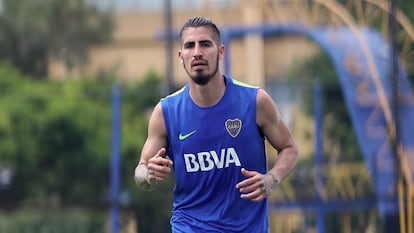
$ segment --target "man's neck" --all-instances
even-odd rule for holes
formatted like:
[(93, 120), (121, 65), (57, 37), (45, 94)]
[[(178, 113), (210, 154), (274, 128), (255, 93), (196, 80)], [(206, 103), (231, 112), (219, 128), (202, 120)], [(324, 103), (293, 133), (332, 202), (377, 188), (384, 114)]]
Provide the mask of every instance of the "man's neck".
[(198, 106), (203, 107), (210, 107), (216, 104), (220, 101), (224, 94), (226, 89), (225, 78), (220, 74), (218, 75), (217, 75), (213, 78), (205, 85), (199, 85), (195, 83), (194, 82), (190, 83), (190, 96), (191, 98)]

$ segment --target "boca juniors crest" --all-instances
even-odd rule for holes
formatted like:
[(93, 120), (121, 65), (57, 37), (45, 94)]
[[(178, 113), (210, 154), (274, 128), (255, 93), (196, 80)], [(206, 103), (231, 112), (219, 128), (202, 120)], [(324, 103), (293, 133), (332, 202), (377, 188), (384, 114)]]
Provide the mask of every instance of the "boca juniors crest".
[(226, 120), (225, 125), (226, 129), (230, 136), (234, 137), (233, 138), (237, 137), (241, 130), (242, 126), (242, 121), (240, 119), (236, 118), (237, 119), (230, 119)]

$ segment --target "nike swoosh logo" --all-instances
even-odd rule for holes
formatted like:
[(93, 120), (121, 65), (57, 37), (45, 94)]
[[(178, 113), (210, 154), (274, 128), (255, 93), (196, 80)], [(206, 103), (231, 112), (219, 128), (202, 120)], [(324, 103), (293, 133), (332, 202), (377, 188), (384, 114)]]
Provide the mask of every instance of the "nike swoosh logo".
[(183, 135), (180, 133), (179, 136), (179, 140), (184, 140), (192, 135), (197, 131), (195, 130), (187, 134)]

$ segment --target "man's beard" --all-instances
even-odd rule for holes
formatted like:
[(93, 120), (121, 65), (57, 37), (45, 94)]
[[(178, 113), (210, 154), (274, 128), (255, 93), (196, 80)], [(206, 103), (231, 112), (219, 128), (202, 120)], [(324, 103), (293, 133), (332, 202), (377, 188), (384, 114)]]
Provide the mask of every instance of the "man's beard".
[(219, 65), (219, 58), (217, 55), (216, 65), (215, 70), (210, 74), (206, 74), (202, 73), (202, 71), (196, 73), (198, 74), (194, 75), (191, 75), (190, 72), (184, 64), (184, 68), (189, 76), (196, 84), (201, 85), (205, 85), (217, 74)]

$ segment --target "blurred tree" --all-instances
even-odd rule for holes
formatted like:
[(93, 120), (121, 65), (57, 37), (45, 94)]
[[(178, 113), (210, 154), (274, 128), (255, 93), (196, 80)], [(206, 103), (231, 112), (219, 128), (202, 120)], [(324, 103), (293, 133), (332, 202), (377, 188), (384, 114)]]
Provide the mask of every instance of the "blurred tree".
[(395, 0), (396, 6), (409, 18), (411, 22), (414, 22), (414, 1), (400, 0)]
[[(5, 189), (0, 189), (0, 207), (13, 209), (22, 204), (34, 204), (38, 207), (46, 207), (52, 205), (80, 205), (84, 207), (105, 207), (108, 202), (111, 125), (111, 93), (114, 77), (102, 78), (98, 81), (90, 79), (77, 79), (58, 83), (50, 80), (34, 80), (26, 77), (16, 70), (11, 68), (8, 64), (0, 63), (0, 77), (7, 77), (0, 80), (0, 166), (7, 166), (13, 168), (13, 179), (11, 185)], [(144, 192), (137, 187), (133, 178), (133, 171), (139, 159), (139, 155), (146, 137), (149, 112), (161, 97), (161, 78), (151, 70), (141, 82), (122, 85), (122, 158), (121, 180), (122, 190), (120, 205), (136, 214), (141, 232), (165, 232), (169, 227), (168, 222), (171, 210), (173, 178), (154, 192)]]
[[(0, 164), (5, 164), (13, 168), (14, 174), (12, 183), (8, 191), (8, 196), (1, 201), (11, 201), (17, 203), (24, 201), (35, 202), (48, 200), (53, 197), (65, 202), (86, 203), (94, 203), (105, 199), (108, 186), (108, 170), (110, 127), (110, 93), (111, 81), (104, 82), (100, 81), (99, 85), (92, 81), (84, 80), (72, 81), (64, 83), (56, 83), (49, 81), (34, 81), (23, 76), (16, 71), (8, 69), (6, 65), (1, 65), (0, 70), (2, 77), (9, 77), (5, 79), (0, 79), (0, 149)], [(96, 179), (100, 177), (105, 177), (105, 179)]]
[(154, 71), (149, 71), (143, 81), (132, 85), (125, 86), (123, 89), (123, 105), (122, 116), (123, 122), (122, 129), (122, 146), (123, 150), (122, 155), (122, 163), (123, 191), (131, 196), (129, 207), (135, 214), (138, 225), (138, 232), (164, 233), (170, 231), (169, 219), (171, 215), (172, 201), (172, 193), (174, 182), (173, 176), (169, 177), (168, 181), (160, 185), (155, 191), (147, 192), (142, 190), (137, 187), (133, 178), (133, 172), (139, 160), (141, 150), (147, 135), (148, 120), (154, 106), (160, 100), (162, 91), (162, 78)]
[(349, 114), (342, 95), (342, 91), (334, 69), (327, 55), (323, 53), (319, 53), (311, 59), (304, 61), (292, 68), (289, 74), (290, 80), (303, 84), (304, 96), (304, 107), (308, 115), (313, 116), (313, 80), (319, 79), (322, 91), (324, 135), (324, 153), (329, 156), (324, 158), (329, 160), (348, 161), (361, 160), (362, 156), (360, 150), (353, 128)]
[[(328, 57), (321, 51), (309, 59), (298, 61), (290, 69), (287, 75), (290, 82), (301, 85), (303, 92), (303, 112), (313, 118), (315, 109), (314, 108), (313, 86), (316, 79), (320, 83), (322, 99), (323, 143), (323, 159), (325, 164), (331, 164), (362, 159), (350, 119), (346, 106), (343, 99), (341, 89), (334, 69)], [(293, 180), (299, 184), (303, 182), (304, 177), (309, 176), (309, 167), (313, 167), (314, 161), (314, 154), (298, 164), (299, 174), (307, 174)], [(338, 223), (338, 213), (325, 213), (325, 217), (329, 216), (325, 226), (329, 232), (336, 232), (340, 227)], [(309, 194), (309, 188), (305, 185), (295, 185), (295, 187), (299, 187), (297, 191), (302, 198), (307, 198), (302, 194)], [(309, 225), (314, 226), (317, 224), (313, 218)], [(370, 189), (367, 186), (367, 194)], [(308, 134), (314, 134), (313, 131)], [(315, 182), (312, 179), (311, 183)]]
[[(407, 17), (410, 21), (413, 26), (414, 24), (414, 1), (400, 0), (395, 0), (397, 8), (403, 12)], [(411, 71), (411, 73), (408, 73), (408, 77), (411, 83), (412, 90), (414, 87), (414, 75)], [(398, 46), (398, 50), (401, 51), (401, 50), (405, 45), (401, 43)], [(413, 57), (412, 53), (413, 55), (414, 48), (412, 48), (410, 49), (411, 53), (410, 52), (412, 58)], [(399, 29), (400, 28), (397, 28), (397, 33)], [(410, 45), (413, 46), (414, 46), (414, 45)]]
[[(288, 75), (290, 80), (296, 83), (301, 83), (304, 91), (303, 98), (303, 104), (306, 114), (313, 118), (314, 107), (313, 98), (313, 83), (317, 78), (320, 84), (322, 93), (323, 123), (323, 147), (324, 163), (329, 163), (334, 164), (342, 162), (362, 161), (362, 156), (359, 145), (343, 96), (342, 91), (337, 75), (329, 58), (326, 54), (321, 52), (310, 59), (296, 63)], [(334, 232), (338, 230), (338, 221), (342, 218), (340, 213), (329, 213), (326, 225), (328, 232)], [(361, 221), (366, 223), (368, 217), (369, 211), (349, 212), (352, 219), (356, 222)], [(363, 190), (359, 190), (366, 197), (373, 197), (373, 188), (367, 185)], [(362, 226), (354, 226), (355, 230), (361, 228), (358, 232), (364, 232), (367, 225)], [(306, 191), (299, 189), (299, 193), (306, 193)], [(313, 163), (313, 156), (311, 159), (308, 163)]]
[(86, 64), (88, 47), (94, 45), (110, 41), (113, 28), (113, 22), (111, 16), (111, 12), (104, 12), (99, 10), (91, 5), (86, 4), (84, 0), (2, 0), (0, 11), (0, 59), (7, 59), (16, 67), (24, 73), (37, 78), (46, 78), (49, 61), (52, 59), (57, 59), (65, 64), (69, 70), (76, 66)]

